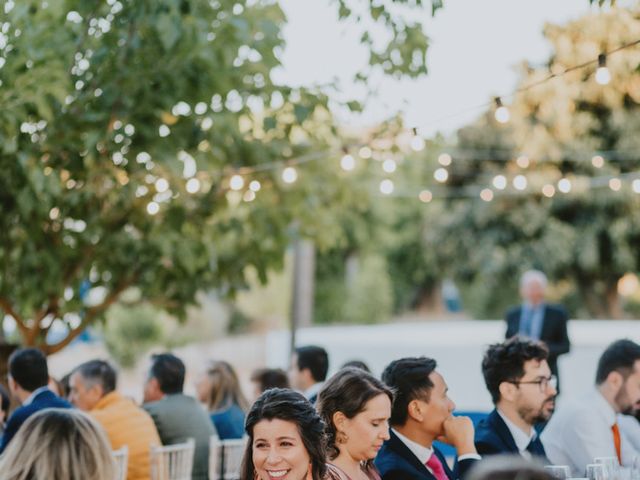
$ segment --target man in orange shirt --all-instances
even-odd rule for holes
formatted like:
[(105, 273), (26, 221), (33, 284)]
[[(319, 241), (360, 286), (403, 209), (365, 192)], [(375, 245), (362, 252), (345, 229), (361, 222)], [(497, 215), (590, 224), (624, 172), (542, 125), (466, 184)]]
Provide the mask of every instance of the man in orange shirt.
[(91, 414), (102, 426), (107, 434), (113, 449), (117, 450), (126, 445), (129, 451), (127, 480), (150, 480), (150, 445), (162, 445), (154, 423), (149, 414), (139, 407), (131, 400), (124, 397), (116, 391), (116, 371), (107, 362), (100, 360), (93, 360), (80, 365), (75, 369), (70, 378), (70, 400), (76, 407)]

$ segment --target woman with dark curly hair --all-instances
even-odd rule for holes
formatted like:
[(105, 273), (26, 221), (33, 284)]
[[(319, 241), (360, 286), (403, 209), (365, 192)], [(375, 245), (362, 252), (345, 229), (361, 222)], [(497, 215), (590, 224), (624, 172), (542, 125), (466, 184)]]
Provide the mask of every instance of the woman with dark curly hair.
[(249, 438), (243, 461), (240, 480), (281, 480), (325, 480), (327, 472), (326, 459), (326, 440), (324, 423), (308, 400), (301, 394), (288, 389), (275, 388), (266, 391), (256, 400), (246, 418), (245, 431)]
[(339, 480), (380, 480), (380, 476), (372, 462), (385, 440), (389, 439), (389, 421), (393, 396), (392, 391), (382, 382), (363, 370), (350, 367), (341, 370), (326, 382), (318, 397), (318, 410), (326, 425), (329, 451), (329, 470)]

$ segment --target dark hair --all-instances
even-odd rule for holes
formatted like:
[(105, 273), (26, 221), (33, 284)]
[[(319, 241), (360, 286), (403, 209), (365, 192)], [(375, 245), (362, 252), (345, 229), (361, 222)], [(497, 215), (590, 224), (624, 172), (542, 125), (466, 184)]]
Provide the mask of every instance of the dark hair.
[(554, 480), (554, 477), (543, 468), (543, 466), (527, 460), (519, 456), (509, 455), (494, 455), (489, 458), (477, 463), (471, 470), (468, 476), (468, 480)]
[(177, 357), (170, 353), (152, 355), (152, 364), (149, 377), (157, 380), (161, 391), (165, 394), (169, 394), (182, 393), (183, 389), (186, 369), (184, 363)]
[(9, 359), (9, 373), (16, 383), (23, 389), (29, 392), (32, 392), (39, 388), (47, 385), (49, 380), (47, 361), (45, 355), (38, 349), (32, 348), (19, 349), (12, 353)]
[(0, 406), (1, 410), (5, 412), (5, 421), (7, 420), (9, 407), (10, 407), (10, 398), (9, 394), (7, 390), (4, 386), (0, 384)]
[(365, 371), (366, 372), (371, 373), (371, 371), (367, 364), (363, 361), (359, 360), (352, 360), (343, 364), (341, 368), (342, 369), (349, 367), (352, 367), (360, 369)]
[(73, 373), (78, 373), (89, 386), (100, 384), (104, 394), (108, 394), (116, 389), (117, 374), (114, 368), (108, 363), (102, 360), (92, 360), (77, 366)]
[(328, 372), (328, 355), (325, 349), (321, 347), (312, 345), (308, 346), (299, 347), (295, 349), (298, 370), (309, 369), (313, 378), (317, 382), (321, 382), (325, 380)]
[(254, 480), (253, 450), (254, 430), (255, 425), (261, 421), (277, 419), (294, 423), (297, 427), (304, 446), (311, 460), (313, 480), (322, 480), (326, 474), (326, 449), (325, 424), (309, 401), (301, 394), (289, 389), (274, 388), (266, 391), (254, 403), (246, 418), (245, 430), (249, 438), (242, 463), (240, 480)]
[(393, 393), (384, 383), (366, 372), (354, 367), (346, 367), (337, 372), (324, 385), (318, 396), (317, 408), (326, 426), (327, 440), (330, 460), (334, 458), (340, 453), (336, 446), (336, 428), (332, 418), (336, 412), (342, 412), (347, 418), (351, 419), (364, 410), (368, 401), (379, 395), (386, 395), (393, 404)]
[(545, 345), (539, 342), (516, 336), (509, 339), (504, 342), (490, 345), (484, 356), (482, 363), (482, 371), (487, 389), (491, 395), (493, 403), (496, 404), (500, 399), (499, 385), (506, 381), (516, 381), (521, 379), (525, 375), (524, 365), (527, 361), (534, 360), (542, 361), (548, 359), (548, 350)]
[(412, 357), (399, 359), (392, 362), (386, 367), (382, 375), (382, 381), (390, 387), (394, 392), (395, 396), (392, 408), (390, 423), (393, 425), (405, 425), (408, 415), (408, 406), (410, 402), (418, 398), (429, 398), (430, 392), (434, 385), (428, 377), (435, 369), (437, 365), (436, 360), (425, 357)]
[(251, 381), (259, 384), (261, 393), (271, 388), (289, 388), (289, 382), (288, 377), (285, 371), (281, 369), (262, 368), (253, 372), (251, 376)]
[(599, 385), (603, 383), (611, 372), (616, 371), (622, 374), (625, 379), (628, 377), (632, 370), (635, 362), (640, 359), (640, 345), (628, 339), (620, 339), (608, 346), (600, 358), (598, 364), (596, 376), (596, 384)]

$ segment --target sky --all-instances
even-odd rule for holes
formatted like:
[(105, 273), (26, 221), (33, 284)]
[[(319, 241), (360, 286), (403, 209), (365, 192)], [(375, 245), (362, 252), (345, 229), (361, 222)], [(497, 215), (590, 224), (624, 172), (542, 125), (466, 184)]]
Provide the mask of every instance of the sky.
[[(403, 112), (408, 126), (419, 128), (421, 134), (428, 137), (439, 131), (447, 135), (476, 118), (482, 110), (469, 108), (485, 104), (494, 96), (512, 93), (517, 81), (516, 66), (526, 59), (534, 65), (545, 63), (552, 49), (541, 33), (546, 22), (561, 24), (598, 9), (589, 5), (589, 0), (444, 0), (444, 6), (432, 19), (429, 7), (424, 12), (425, 29), (432, 42), (427, 54), (428, 75), (417, 80), (386, 79), (376, 82), (377, 97), (360, 117), (342, 116), (342, 123), (358, 126), (370, 126), (399, 111)], [(311, 86), (339, 79), (342, 94), (346, 97), (358, 96), (362, 91), (352, 80), (354, 73), (367, 62), (367, 53), (358, 43), (359, 29), (338, 22), (335, 6), (328, 0), (279, 0), (289, 20), (284, 32), (287, 45), (282, 58), (283, 68), (274, 73), (274, 79), (293, 85)]]

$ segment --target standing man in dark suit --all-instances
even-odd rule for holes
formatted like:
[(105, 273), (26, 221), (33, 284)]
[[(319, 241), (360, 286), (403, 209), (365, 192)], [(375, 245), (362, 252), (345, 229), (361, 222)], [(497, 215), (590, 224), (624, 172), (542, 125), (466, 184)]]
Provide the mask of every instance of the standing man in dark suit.
[(547, 279), (543, 272), (531, 269), (523, 274), (520, 281), (520, 292), (523, 299), (523, 304), (508, 311), (506, 317), (507, 326), (506, 339), (510, 338), (516, 335), (526, 336), (534, 340), (540, 340), (546, 344), (549, 350), (548, 363), (552, 373), (558, 378), (557, 357), (570, 351), (570, 342), (567, 330), (568, 316), (564, 308), (558, 305), (551, 305), (544, 302)]
[(548, 421), (554, 409), (556, 378), (552, 375), (547, 362), (548, 352), (543, 343), (514, 337), (503, 343), (491, 345), (486, 352), (482, 364), (482, 370), (486, 385), (491, 395), (495, 408), (486, 419), (481, 420), (475, 430), (475, 445), (480, 455), (503, 454), (514, 454), (530, 459), (534, 457), (549, 464), (544, 448), (534, 427), (535, 424)]
[[(425, 357), (398, 359), (385, 368), (381, 379), (395, 391), (390, 420), (390, 439), (384, 443), (375, 460), (375, 464), (384, 480), (454, 480), (464, 476), (479, 458), (473, 442), (474, 427), (470, 418), (451, 416), (456, 404), (447, 395), (447, 386), (442, 376), (435, 371), (437, 361)], [(443, 439), (455, 447), (458, 455), (458, 465), (455, 473), (450, 470), (444, 457), (432, 444), (437, 439)]]
[(21, 403), (21, 407), (17, 408), (8, 419), (0, 447), (0, 453), (2, 453), (25, 421), (32, 415), (41, 410), (48, 408), (71, 408), (70, 404), (65, 400), (58, 397), (48, 388), (49, 379), (48, 368), (46, 358), (40, 350), (32, 348), (15, 350), (9, 359), (9, 369), (8, 382), (10, 391), (13, 397)]

